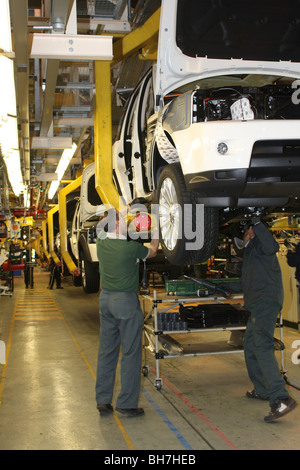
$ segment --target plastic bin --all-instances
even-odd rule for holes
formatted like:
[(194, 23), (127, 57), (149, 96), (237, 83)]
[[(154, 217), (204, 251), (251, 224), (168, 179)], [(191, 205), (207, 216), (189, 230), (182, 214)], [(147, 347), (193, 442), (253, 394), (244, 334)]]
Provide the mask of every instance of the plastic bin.
[[(192, 281), (186, 280), (166, 280), (165, 283), (165, 289), (167, 294), (170, 295), (182, 296), (197, 295), (198, 290), (201, 290), (201, 286)], [(202, 290), (205, 291), (205, 289)]]

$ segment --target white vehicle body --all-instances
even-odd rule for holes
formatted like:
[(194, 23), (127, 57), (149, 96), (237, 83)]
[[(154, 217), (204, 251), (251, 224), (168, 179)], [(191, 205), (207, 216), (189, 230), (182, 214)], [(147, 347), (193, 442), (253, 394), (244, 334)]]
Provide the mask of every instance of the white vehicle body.
[[(77, 200), (70, 225), (69, 242), (72, 257), (80, 271), (80, 280), (83, 288), (86, 293), (93, 293), (98, 291), (100, 279), (99, 270), (99, 266), (96, 247), (96, 229), (98, 221), (97, 211), (101, 202), (95, 187), (95, 167), (93, 163), (84, 169), (82, 177), (82, 181), (80, 191), (80, 195)], [(74, 281), (79, 282), (74, 276)]]
[[(84, 232), (95, 226), (95, 221), (90, 222), (88, 221), (82, 221), (80, 217), (81, 211), (81, 202), (78, 198), (77, 204), (72, 223), (70, 237), (70, 245), (74, 256), (77, 261), (80, 257), (80, 245), (79, 243), (80, 235)], [(97, 255), (96, 246), (94, 242), (91, 242), (91, 239), (88, 239), (88, 243), (87, 243), (90, 261), (96, 263), (98, 262)], [(95, 217), (96, 212), (93, 216)]]
[[(157, 63), (141, 81), (129, 100), (113, 151), (114, 178), (119, 191), (129, 203), (136, 197), (146, 197), (151, 203), (154, 195), (163, 209), (161, 217), (161, 241), (168, 259), (176, 264), (190, 264), (203, 261), (212, 254), (219, 227), (248, 220), (253, 213), (269, 216), (284, 211), (294, 215), (299, 214), (298, 199), (300, 195), (300, 110), (297, 92), (300, 76), (300, 23), (294, 19), (300, 17), (297, 1), (291, 0), (276, 6), (270, 0), (247, 2), (231, 0), (209, 4), (201, 0), (162, 0)], [(182, 221), (177, 221), (175, 205), (202, 204), (206, 207), (203, 220), (204, 234), (202, 249), (187, 255), (182, 239), (175, 243)], [(175, 238), (170, 244), (169, 236)]]

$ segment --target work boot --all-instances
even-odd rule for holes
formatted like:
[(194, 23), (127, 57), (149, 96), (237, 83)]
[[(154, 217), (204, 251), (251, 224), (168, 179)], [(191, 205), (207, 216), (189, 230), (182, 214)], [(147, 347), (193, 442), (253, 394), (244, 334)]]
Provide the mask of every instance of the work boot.
[(264, 398), (263, 398), (259, 395), (257, 393), (254, 388), (252, 391), (248, 391), (246, 392), (246, 396), (247, 398), (263, 400), (268, 400)]
[(134, 408), (130, 409), (116, 408), (116, 411), (123, 415), (127, 417), (135, 417), (140, 416), (144, 414), (144, 409), (142, 408)]
[(113, 406), (112, 408), (111, 404), (97, 404), (97, 408), (101, 416), (102, 415), (107, 415), (113, 413)]
[(295, 400), (293, 398), (289, 397), (288, 399), (279, 399), (275, 401), (275, 402), (271, 407), (270, 413), (264, 419), (265, 422), (272, 422), (280, 418), (296, 408), (297, 404)]

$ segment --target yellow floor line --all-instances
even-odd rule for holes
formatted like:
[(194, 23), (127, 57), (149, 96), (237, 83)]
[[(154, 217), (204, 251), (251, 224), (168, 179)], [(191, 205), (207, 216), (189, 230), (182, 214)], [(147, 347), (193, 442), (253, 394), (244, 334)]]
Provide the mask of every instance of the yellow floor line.
[[(61, 310), (49, 292), (45, 293), (48, 294), (46, 300), (51, 297), (53, 307), (55, 310), (56, 316), (50, 312), (45, 306), (45, 314), (40, 315), (42, 309), (37, 307), (36, 316), (33, 312), (33, 305), (20, 306), (23, 302), (28, 303), (27, 295), (29, 296), (33, 295), (31, 290), (24, 293), (20, 293), (17, 297), (13, 313), (10, 331), (6, 351), (6, 363), (3, 368), (0, 385), (0, 407), (1, 405), (6, 371), (11, 343), (14, 324), (16, 320), (21, 321), (30, 321), (31, 319), (38, 320), (50, 320), (56, 319), (63, 320), (66, 327), (75, 345), (87, 366), (94, 380), (96, 380), (96, 376), (86, 356), (79, 345)], [(113, 416), (118, 427), (126, 443), (130, 450), (136, 450), (124, 427), (118, 416), (114, 412)], [(40, 299), (37, 300), (36, 294), (33, 298), (39, 303)], [(28, 314), (23, 311), (28, 307)], [(40, 290), (40, 293), (44, 293), (46, 291)]]
[(63, 320), (63, 316), (55, 301), (48, 291), (40, 289), (35, 289), (31, 290), (27, 290), (19, 294), (16, 304), (15, 311), (15, 319), (19, 321), (40, 321), (59, 320)]

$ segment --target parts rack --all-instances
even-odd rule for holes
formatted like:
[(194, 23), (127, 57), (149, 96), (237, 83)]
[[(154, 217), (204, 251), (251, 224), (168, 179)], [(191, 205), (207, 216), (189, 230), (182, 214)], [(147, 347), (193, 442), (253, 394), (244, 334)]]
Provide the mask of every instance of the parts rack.
[[(164, 358), (193, 357), (197, 356), (222, 354), (239, 353), (243, 350), (243, 343), (242, 338), (247, 325), (227, 325), (209, 328), (188, 328), (181, 330), (163, 330), (159, 328), (158, 315), (167, 312), (175, 307), (187, 304), (196, 304), (207, 302), (225, 305), (229, 302), (224, 303), (224, 299), (220, 297), (192, 298), (171, 298), (166, 299), (162, 293), (158, 295), (155, 289), (152, 296), (147, 295), (143, 297), (144, 322), (143, 337), (144, 361), (143, 373), (146, 377), (149, 371), (149, 367), (146, 363), (147, 359), (146, 356), (147, 350), (154, 354), (156, 365), (156, 377), (154, 383), (155, 387), (159, 390), (162, 388), (163, 380), (160, 375), (159, 361)], [(223, 332), (228, 331), (231, 335), (228, 341), (206, 342), (199, 344), (195, 344), (195, 347), (185, 347), (168, 335), (182, 335), (187, 334), (191, 336), (196, 333), (217, 332)], [(243, 299), (243, 295), (233, 295), (230, 300), (236, 301)], [(276, 349), (281, 349), (281, 360), (283, 368), (283, 344), (280, 340), (281, 347)], [(146, 302), (152, 303), (152, 307), (148, 313), (146, 311)], [(282, 340), (282, 317), (280, 314), (280, 339)], [(165, 309), (162, 304), (169, 304)], [(151, 321), (155, 318), (152, 326)], [(159, 309), (161, 305), (163, 309)]]

